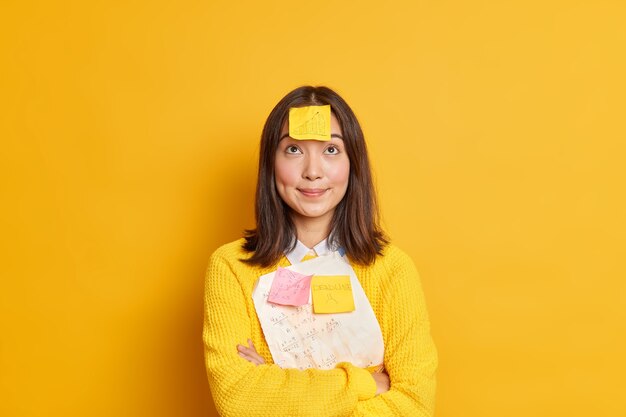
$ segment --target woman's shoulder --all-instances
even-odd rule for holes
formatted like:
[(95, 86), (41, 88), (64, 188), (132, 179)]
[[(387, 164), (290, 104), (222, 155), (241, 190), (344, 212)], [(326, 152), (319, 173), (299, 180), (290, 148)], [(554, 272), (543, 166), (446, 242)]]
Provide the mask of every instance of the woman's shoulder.
[(211, 255), (209, 260), (208, 271), (214, 271), (219, 270), (232, 272), (236, 275), (244, 277), (257, 277), (265, 274), (276, 268), (268, 267), (263, 267), (246, 262), (252, 257), (253, 253), (244, 249), (245, 239), (244, 237), (222, 245), (217, 248)]
[(370, 273), (376, 276), (379, 280), (388, 282), (393, 288), (408, 288), (407, 285), (410, 286), (420, 282), (420, 276), (417, 267), (411, 256), (404, 250), (393, 244), (389, 243), (384, 248), (381, 255), (377, 256), (375, 263), (370, 269)]
[(389, 243), (384, 247), (380, 256), (378, 256), (376, 262), (381, 262), (387, 265), (404, 264), (413, 264), (413, 260), (405, 251), (401, 249), (393, 243)]
[(211, 260), (239, 261), (248, 258), (251, 254), (244, 250), (243, 246), (245, 242), (245, 238), (239, 238), (239, 239), (226, 243), (220, 246), (213, 252), (211, 256)]
[(415, 265), (412, 259), (408, 254), (393, 243), (387, 243), (376, 258), (373, 263), (366, 265), (359, 264), (353, 265), (364, 272), (368, 271), (375, 274), (393, 274), (400, 270), (407, 269), (415, 269)]

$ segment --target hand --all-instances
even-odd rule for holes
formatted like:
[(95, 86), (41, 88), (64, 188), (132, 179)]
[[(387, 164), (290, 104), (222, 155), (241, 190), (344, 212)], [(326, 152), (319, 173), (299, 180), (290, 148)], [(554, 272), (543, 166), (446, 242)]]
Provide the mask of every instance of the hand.
[(255, 365), (260, 365), (265, 363), (264, 359), (258, 354), (255, 348), (250, 339), (248, 339), (248, 347), (241, 345), (237, 345), (238, 355)]
[(376, 395), (382, 394), (389, 391), (390, 386), (390, 382), (388, 374), (383, 370), (382, 371), (373, 373), (372, 376), (376, 383), (377, 390)]

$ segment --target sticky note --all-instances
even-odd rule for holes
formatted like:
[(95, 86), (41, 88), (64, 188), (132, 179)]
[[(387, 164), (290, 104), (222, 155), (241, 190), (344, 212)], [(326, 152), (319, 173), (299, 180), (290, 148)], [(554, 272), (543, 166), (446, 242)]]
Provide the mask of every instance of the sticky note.
[(313, 304), (313, 309), (315, 313), (336, 313), (349, 312), (355, 309), (351, 283), (349, 275), (325, 276), (314, 275), (311, 285)]
[(304, 107), (290, 108), (289, 113), (289, 134), (293, 139), (302, 140), (308, 140), (312, 139), (325, 141), (329, 141), (331, 137), (331, 105), (324, 105), (322, 106), (308, 106)]
[(271, 303), (284, 305), (299, 306), (307, 304), (309, 300), (312, 275), (304, 275), (294, 271), (279, 267), (274, 276), (268, 299)]

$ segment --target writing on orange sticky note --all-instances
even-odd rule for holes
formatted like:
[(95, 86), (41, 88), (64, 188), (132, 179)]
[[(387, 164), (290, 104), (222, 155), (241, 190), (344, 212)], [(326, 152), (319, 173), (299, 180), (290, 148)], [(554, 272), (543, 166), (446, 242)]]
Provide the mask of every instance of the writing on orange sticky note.
[(312, 280), (311, 287), (313, 303), (313, 309), (315, 313), (340, 313), (354, 311), (355, 309), (354, 301), (350, 279), (349, 275), (325, 276), (321, 276), (315, 275)]
[(296, 306), (300, 306), (308, 304), (311, 285), (312, 275), (304, 275), (291, 270), (279, 267), (274, 276), (268, 299), (269, 302), (276, 304)]
[(314, 140), (329, 141), (331, 138), (331, 105), (323, 105), (321, 106), (310, 106), (290, 108), (289, 113), (289, 136), (298, 140)]

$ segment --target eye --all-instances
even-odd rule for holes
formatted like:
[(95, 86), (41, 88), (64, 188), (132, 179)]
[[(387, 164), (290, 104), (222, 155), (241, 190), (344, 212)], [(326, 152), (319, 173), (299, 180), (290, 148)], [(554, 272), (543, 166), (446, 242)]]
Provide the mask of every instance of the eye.
[(294, 145), (290, 145), (285, 150), (287, 154), (300, 154), (301, 152), (301, 151), (298, 147)]
[(330, 145), (329, 147), (325, 149), (324, 153), (330, 155), (334, 155), (339, 153), (340, 152), (338, 147), (334, 145)]

